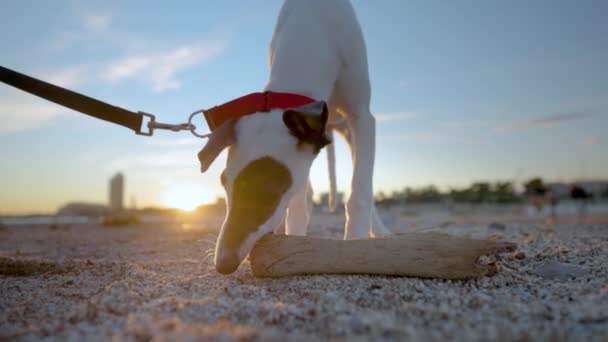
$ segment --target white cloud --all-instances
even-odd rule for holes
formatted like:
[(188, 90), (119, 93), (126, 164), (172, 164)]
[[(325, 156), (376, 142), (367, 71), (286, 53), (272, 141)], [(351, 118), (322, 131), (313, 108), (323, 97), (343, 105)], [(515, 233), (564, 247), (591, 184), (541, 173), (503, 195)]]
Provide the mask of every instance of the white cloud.
[[(131, 35), (127, 32), (116, 32), (111, 29), (113, 15), (107, 11), (84, 9), (76, 9), (74, 18), (77, 29), (70, 31), (63, 31), (50, 43), (52, 48), (63, 49), (69, 46), (80, 49), (99, 48), (127, 51), (131, 51), (136, 46), (146, 46), (146, 51), (156, 51), (152, 53), (140, 53), (127, 55), (119, 60), (71, 67), (53, 71), (37, 72), (25, 71), (29, 75), (63, 87), (76, 90), (83, 84), (98, 81), (116, 81), (132, 79), (149, 83), (156, 92), (180, 88), (179, 74), (194, 66), (207, 61), (223, 51), (226, 42), (222, 40), (215, 40), (196, 44), (184, 45), (165, 50), (151, 50), (149, 42)], [(43, 127), (53, 120), (72, 111), (64, 107), (49, 102), (10, 87), (0, 87), (0, 133), (23, 131)], [(93, 74), (92, 70), (100, 70)]]
[(149, 57), (137, 56), (128, 57), (113, 63), (108, 66), (102, 76), (103, 79), (110, 81), (115, 81), (127, 78), (133, 77), (140, 73), (145, 69), (150, 67), (153, 63), (152, 62), (153, 58)]
[(110, 27), (112, 22), (112, 17), (111, 13), (98, 10), (84, 9), (77, 11), (75, 16), (78, 24), (78, 29), (74, 30), (67, 30), (59, 32), (52, 41), (50, 41), (48, 46), (53, 50), (62, 50), (75, 45), (91, 44), (92, 43), (98, 44), (100, 39), (105, 40), (113, 36), (110, 31)]
[(534, 118), (506, 123), (507, 124), (501, 124), (496, 128), (500, 131), (504, 131), (508, 132), (513, 131), (527, 130), (527, 129), (548, 127), (560, 125), (566, 122), (578, 120), (586, 118), (590, 116), (590, 113), (584, 112), (573, 112), (569, 113)]
[(80, 13), (80, 19), (82, 27), (86, 30), (90, 32), (102, 32), (107, 30), (110, 26), (112, 19), (111, 14), (107, 13), (96, 13), (87, 10)]
[(71, 67), (57, 71), (46, 72), (41, 74), (40, 78), (50, 83), (64, 87), (69, 88), (76, 87), (80, 85), (85, 82), (85, 77), (87, 68), (83, 66), (77, 66), (75, 67)]
[(168, 147), (203, 147), (207, 140), (198, 138), (191, 136), (186, 130), (181, 134), (188, 134), (189, 136), (179, 138), (179, 137), (174, 138), (170, 139), (163, 139), (159, 138), (153, 139), (148, 139), (144, 142), (148, 145)]
[[(47, 124), (52, 120), (65, 113), (69, 113), (69, 109), (60, 106), (39, 98), (35, 96), (7, 86), (0, 88), (0, 123), (0, 132), (15, 132), (38, 128)], [(33, 76), (64, 87), (76, 87), (84, 82), (84, 67), (73, 67), (51, 72), (42, 72), (31, 75)]]
[(602, 139), (598, 136), (588, 136), (583, 139), (583, 143), (586, 145), (598, 145), (602, 143)]
[(198, 170), (199, 162), (196, 153), (199, 151), (194, 149), (177, 152), (168, 153), (164, 150), (154, 153), (124, 156), (115, 159), (106, 164), (106, 170), (121, 170), (125, 171), (132, 170), (152, 170), (159, 173), (170, 171), (174, 171), (181, 168), (187, 168)]
[(416, 117), (418, 113), (412, 112), (389, 112), (387, 113), (381, 113), (375, 114), (376, 121), (380, 123), (382, 122), (397, 121), (411, 119)]
[(421, 131), (409, 133), (405, 133), (393, 135), (380, 135), (379, 138), (418, 143), (425, 144), (441, 144), (464, 143), (468, 143), (473, 142), (473, 138), (468, 136), (452, 134), (449, 132), (443, 132), (440, 130), (434, 130), (428, 131), (424, 130), (426, 131)]
[(51, 120), (66, 110), (61, 107), (24, 93), (16, 91), (4, 91), (0, 93), (0, 116), (3, 120), (0, 120), (0, 133), (15, 132), (37, 128), (45, 125)]
[(102, 79), (109, 81), (118, 81), (128, 79), (136, 79), (150, 83), (154, 91), (159, 92), (168, 90), (177, 89), (181, 86), (180, 82), (176, 78), (177, 74), (193, 66), (206, 62), (220, 53), (225, 47), (225, 42), (221, 41), (211, 41), (199, 44), (182, 46), (162, 52), (149, 54), (133, 55), (122, 58), (109, 64), (102, 75)]
[(444, 128), (456, 131), (458, 130), (475, 129), (479, 129), (486, 128), (490, 126), (495, 125), (495, 123), (487, 120), (463, 119), (465, 120), (443, 120), (437, 124), (441, 125)]

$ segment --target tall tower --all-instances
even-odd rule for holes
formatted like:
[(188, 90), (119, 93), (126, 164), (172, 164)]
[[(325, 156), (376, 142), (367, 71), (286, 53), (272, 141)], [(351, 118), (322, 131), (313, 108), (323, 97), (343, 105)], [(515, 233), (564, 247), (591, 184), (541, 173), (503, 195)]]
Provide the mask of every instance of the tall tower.
[(122, 173), (117, 173), (110, 179), (109, 194), (109, 202), (110, 210), (114, 212), (123, 210), (124, 186), (124, 177)]

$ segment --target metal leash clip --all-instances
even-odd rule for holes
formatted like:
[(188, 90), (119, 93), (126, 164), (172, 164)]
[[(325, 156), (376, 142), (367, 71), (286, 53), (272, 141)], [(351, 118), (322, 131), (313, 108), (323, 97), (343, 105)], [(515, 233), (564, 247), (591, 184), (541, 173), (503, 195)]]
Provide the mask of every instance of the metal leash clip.
[(205, 110), (199, 110), (190, 114), (187, 125), (191, 126), (190, 127), (190, 130), (193, 135), (200, 138), (207, 138), (212, 134), (210, 133), (204, 134), (200, 134), (196, 132), (196, 126), (193, 124), (192, 123), (193, 118), (198, 114), (204, 114)]
[(149, 122), (145, 125), (149, 130), (146, 132), (139, 132), (136, 134), (147, 136), (152, 136), (155, 129), (168, 130), (175, 132), (184, 131), (191, 131), (193, 135), (203, 138), (208, 136), (196, 134), (196, 125), (191, 123), (192, 118), (197, 112), (193, 113), (190, 117), (188, 123), (176, 124), (172, 124), (157, 122), (154, 115), (149, 113), (139, 111), (138, 113), (145, 117), (149, 118)]

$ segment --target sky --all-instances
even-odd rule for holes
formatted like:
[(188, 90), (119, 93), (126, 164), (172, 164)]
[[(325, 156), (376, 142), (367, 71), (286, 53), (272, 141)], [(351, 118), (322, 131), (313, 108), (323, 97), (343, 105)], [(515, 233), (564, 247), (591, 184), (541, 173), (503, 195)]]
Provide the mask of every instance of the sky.
[[(372, 93), (372, 110), (377, 120), (377, 145), (374, 190), (388, 192), (399, 189), (434, 184), (443, 189), (467, 186), (470, 182), (508, 180), (519, 183), (536, 175), (555, 181), (608, 178), (608, 10), (607, 1), (452, 1), (352, 0), (367, 43)], [(281, 1), (64, 1), (4, 0), (0, 14), (0, 65), (46, 80), (127, 109), (154, 113), (161, 122), (183, 123), (190, 112), (220, 104), (234, 98), (263, 89), (268, 77), (268, 46)], [(125, 174), (127, 204), (132, 197), (138, 206), (161, 205), (188, 208), (224, 195), (218, 179), (226, 158), (218, 159), (207, 173), (201, 175), (196, 155), (205, 142), (186, 133), (158, 132), (151, 138), (134, 135), (132, 131), (66, 109), (0, 84), (0, 214), (48, 213), (71, 201), (107, 203), (109, 178), (118, 171)], [(344, 142), (337, 142), (338, 190), (349, 192), (351, 160)], [(311, 169), (312, 184), (318, 194), (328, 189), (326, 157), (322, 152)]]

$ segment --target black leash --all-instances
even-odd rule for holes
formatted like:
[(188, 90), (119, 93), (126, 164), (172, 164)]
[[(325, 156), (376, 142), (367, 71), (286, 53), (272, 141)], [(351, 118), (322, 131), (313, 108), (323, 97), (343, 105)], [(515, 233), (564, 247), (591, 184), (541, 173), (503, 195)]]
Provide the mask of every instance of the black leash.
[[(163, 129), (175, 131), (190, 130), (195, 136), (201, 136), (194, 132), (196, 128), (192, 123), (187, 123), (175, 125), (156, 122), (154, 115), (143, 112), (134, 112), (121, 108), (46, 82), (15, 71), (4, 67), (0, 66), (0, 81), (19, 89), (47, 100), (90, 116), (129, 128), (139, 135), (152, 136), (154, 129)], [(145, 116), (150, 120), (145, 126), (148, 131), (142, 131), (142, 125)], [(192, 120), (192, 116), (198, 112), (191, 114), (190, 121)]]

